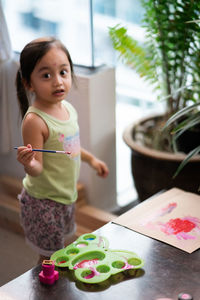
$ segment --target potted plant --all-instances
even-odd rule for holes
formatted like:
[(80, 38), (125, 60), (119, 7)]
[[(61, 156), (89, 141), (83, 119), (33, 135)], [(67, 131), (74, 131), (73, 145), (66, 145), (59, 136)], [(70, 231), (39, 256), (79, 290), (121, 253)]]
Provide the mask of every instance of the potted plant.
[[(200, 28), (198, 23), (192, 21), (198, 19), (200, 8), (200, 1), (181, 0), (177, 1), (171, 0), (141, 0), (144, 11), (144, 15), (143, 24), (146, 30), (146, 39), (145, 44), (141, 45), (130, 36), (129, 36), (125, 27), (119, 25), (109, 28), (109, 33), (114, 49), (118, 51), (123, 62), (135, 70), (141, 76), (153, 85), (157, 92), (160, 99), (164, 99), (166, 108), (165, 114), (157, 116), (146, 118), (136, 124), (133, 122), (125, 131), (123, 136), (125, 141), (132, 151), (132, 171), (137, 192), (140, 200), (144, 200), (162, 189), (167, 189), (175, 186), (193, 192), (198, 193), (200, 160), (199, 157), (191, 157), (189, 162), (184, 150), (178, 146), (181, 134), (189, 128), (191, 133), (199, 123), (199, 117), (198, 104), (200, 100), (200, 53), (199, 49), (200, 41)], [(178, 167), (185, 159), (188, 163), (175, 179), (173, 176)], [(192, 109), (188, 109), (192, 103), (193, 105)], [(164, 127), (167, 120), (169, 120), (166, 127)], [(185, 145), (190, 143), (184, 140)], [(198, 152), (196, 150), (192, 156)]]

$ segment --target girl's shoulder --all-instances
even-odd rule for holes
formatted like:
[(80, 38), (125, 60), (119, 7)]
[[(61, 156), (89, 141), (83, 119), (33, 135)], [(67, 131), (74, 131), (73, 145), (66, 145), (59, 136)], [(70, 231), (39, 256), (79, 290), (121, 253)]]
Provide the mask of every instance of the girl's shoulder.
[(46, 124), (42, 118), (38, 115), (34, 113), (30, 112), (25, 117), (22, 124), (22, 132), (23, 136), (29, 136), (31, 137), (36, 135), (37, 136), (43, 136), (43, 137), (46, 141), (48, 137), (48, 128)]
[(22, 124), (26, 124), (35, 123), (37, 125), (39, 122), (39, 125), (42, 121), (40, 114), (40, 111), (32, 106), (30, 106), (27, 111), (23, 119)]
[(22, 126), (24, 127), (25, 126), (31, 126), (37, 128), (37, 127), (40, 128), (45, 124), (44, 120), (37, 114), (33, 112), (28, 112), (30, 113), (26, 114), (23, 120)]

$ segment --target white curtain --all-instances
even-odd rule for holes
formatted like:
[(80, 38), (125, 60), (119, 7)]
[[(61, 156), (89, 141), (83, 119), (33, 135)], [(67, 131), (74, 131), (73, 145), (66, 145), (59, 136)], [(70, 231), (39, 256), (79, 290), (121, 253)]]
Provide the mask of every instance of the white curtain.
[(18, 67), (18, 63), (15, 61), (14, 56), (12, 49), (7, 26), (3, 11), (2, 2), (0, 1), (0, 154), (6, 154), (12, 151), (12, 140), (11, 121), (12, 123), (11, 116), (11, 112), (14, 101), (17, 102), (15, 84), (15, 80), (16, 74)]

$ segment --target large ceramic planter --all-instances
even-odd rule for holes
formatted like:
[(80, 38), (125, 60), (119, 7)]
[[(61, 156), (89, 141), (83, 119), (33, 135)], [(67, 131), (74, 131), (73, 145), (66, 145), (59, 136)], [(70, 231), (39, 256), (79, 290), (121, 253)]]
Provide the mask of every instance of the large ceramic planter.
[[(134, 134), (134, 130), (136, 123), (133, 123), (126, 128), (123, 134), (123, 138), (126, 144), (130, 147), (131, 151), (131, 167), (132, 171), (133, 179), (138, 195), (140, 201), (144, 200), (158, 192), (164, 189), (169, 189), (173, 187), (177, 187), (189, 192), (199, 193), (198, 189), (200, 185), (200, 156), (197, 156), (191, 159), (191, 160), (183, 169), (176, 178), (172, 179), (174, 174), (182, 160), (187, 156), (183, 154), (176, 154), (154, 150), (141, 145), (136, 142), (133, 138)], [(144, 119), (140, 122), (145, 122), (151, 118)]]

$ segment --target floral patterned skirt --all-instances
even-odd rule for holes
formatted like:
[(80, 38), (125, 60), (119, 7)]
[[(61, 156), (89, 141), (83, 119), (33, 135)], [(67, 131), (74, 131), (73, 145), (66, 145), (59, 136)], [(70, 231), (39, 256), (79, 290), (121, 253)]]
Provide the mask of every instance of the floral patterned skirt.
[(20, 204), (21, 210), (20, 214), (21, 224), (24, 230), (26, 240), (34, 250), (38, 252), (40, 255), (49, 256), (54, 252), (60, 249), (65, 247), (65, 241), (70, 238), (74, 234), (76, 229), (75, 220), (75, 204), (67, 205), (62, 204), (48, 199), (38, 199), (31, 196), (23, 189), (21, 193), (18, 197)]

